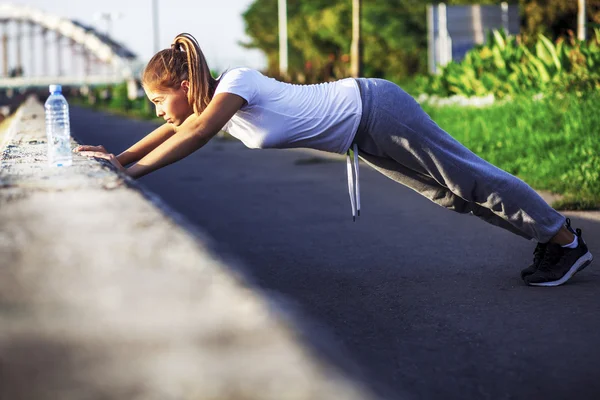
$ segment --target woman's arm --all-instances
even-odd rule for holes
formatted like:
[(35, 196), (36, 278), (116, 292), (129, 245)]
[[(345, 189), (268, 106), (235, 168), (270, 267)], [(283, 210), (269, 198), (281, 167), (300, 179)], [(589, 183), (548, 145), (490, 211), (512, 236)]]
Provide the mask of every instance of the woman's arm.
[(177, 134), (173, 135), (155, 148), (142, 158), (134, 165), (127, 169), (127, 174), (133, 177), (138, 178), (156, 170), (180, 160), (194, 152), (206, 144), (211, 138), (215, 136), (239, 109), (244, 105), (245, 101), (242, 97), (229, 93), (220, 93), (213, 98), (206, 109), (199, 115), (193, 115), (187, 118), (177, 129)]
[(124, 166), (138, 161), (171, 137), (175, 134), (175, 127), (171, 124), (165, 123), (150, 133), (126, 150), (121, 153), (116, 157), (120, 164)]

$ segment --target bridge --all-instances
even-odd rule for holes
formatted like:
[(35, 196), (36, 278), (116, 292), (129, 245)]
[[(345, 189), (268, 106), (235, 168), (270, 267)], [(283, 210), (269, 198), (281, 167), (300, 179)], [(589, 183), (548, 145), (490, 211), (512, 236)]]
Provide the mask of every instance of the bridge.
[[(128, 83), (129, 98), (137, 97), (138, 86), (136, 79), (141, 67), (136, 55), (124, 46), (101, 32), (78, 21), (68, 19), (28, 6), (5, 4), (0, 4), (0, 57), (2, 61), (0, 65), (0, 91), (22, 90), (46, 87), (50, 84), (61, 84), (65, 86), (86, 87), (105, 84)], [(23, 59), (26, 52), (28, 56), (27, 62)]]

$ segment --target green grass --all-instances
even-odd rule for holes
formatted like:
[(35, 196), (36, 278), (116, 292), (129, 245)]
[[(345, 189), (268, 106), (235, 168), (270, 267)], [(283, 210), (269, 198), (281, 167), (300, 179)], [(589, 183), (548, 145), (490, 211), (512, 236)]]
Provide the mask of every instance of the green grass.
[(565, 197), (552, 205), (559, 209), (600, 209), (600, 115), (597, 111), (600, 104), (600, 94), (592, 93), (582, 99), (574, 95), (548, 95), (539, 102), (527, 97), (518, 98), (510, 102), (485, 108), (463, 107), (431, 107), (424, 104), (424, 108), (439, 125), (467, 147), (486, 160), (520, 178), (536, 189), (547, 190)]

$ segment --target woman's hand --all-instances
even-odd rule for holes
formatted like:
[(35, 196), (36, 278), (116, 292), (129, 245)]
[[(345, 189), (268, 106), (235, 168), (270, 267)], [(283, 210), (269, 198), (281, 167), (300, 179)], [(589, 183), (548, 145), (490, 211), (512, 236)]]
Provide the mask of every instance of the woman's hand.
[(75, 147), (72, 152), (95, 152), (104, 153), (108, 154), (108, 151), (101, 145), (96, 146), (88, 145), (82, 145)]
[[(95, 158), (104, 159), (106, 160), (121, 172), (127, 174), (127, 169), (118, 161), (117, 157), (112, 154), (104, 152), (96, 151), (77, 151), (82, 155)], [(103, 147), (101, 146), (82, 146), (85, 147)]]

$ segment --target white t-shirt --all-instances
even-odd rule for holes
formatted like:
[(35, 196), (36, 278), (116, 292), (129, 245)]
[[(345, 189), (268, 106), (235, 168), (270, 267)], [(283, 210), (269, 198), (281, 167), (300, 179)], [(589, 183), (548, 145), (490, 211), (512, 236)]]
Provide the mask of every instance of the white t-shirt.
[(222, 129), (240, 140), (249, 148), (292, 148), (303, 147), (344, 154), (350, 146), (358, 127), (362, 112), (362, 104), (358, 87), (354, 79), (348, 78), (333, 82), (310, 85), (300, 85), (284, 83), (263, 75), (258, 71), (247, 68), (237, 68), (226, 72), (222, 77), (214, 95), (224, 92), (236, 94), (248, 101), (230, 120)]

